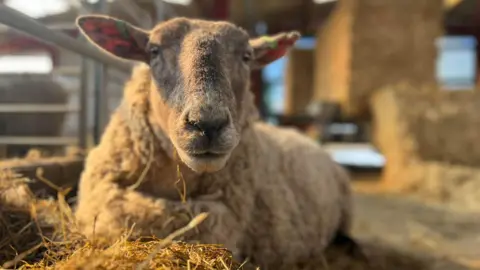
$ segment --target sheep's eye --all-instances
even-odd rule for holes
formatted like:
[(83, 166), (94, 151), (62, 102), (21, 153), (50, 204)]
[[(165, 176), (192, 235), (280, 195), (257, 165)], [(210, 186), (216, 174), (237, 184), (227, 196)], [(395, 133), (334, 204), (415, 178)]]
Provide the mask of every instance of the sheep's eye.
[(250, 52), (247, 52), (243, 55), (242, 60), (245, 62), (249, 62), (250, 60), (251, 62), (252, 56)]
[(158, 46), (150, 46), (149, 48), (149, 52), (151, 57), (154, 57), (158, 55), (160, 51)]

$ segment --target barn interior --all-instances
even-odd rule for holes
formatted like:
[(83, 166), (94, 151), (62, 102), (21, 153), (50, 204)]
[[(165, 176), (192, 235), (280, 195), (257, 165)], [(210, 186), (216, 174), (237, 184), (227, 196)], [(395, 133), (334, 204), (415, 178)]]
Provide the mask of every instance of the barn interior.
[[(353, 230), (355, 236), (369, 243), (377, 243), (402, 253), (405, 258), (421, 257), (429, 262), (423, 269), (480, 269), (480, 147), (477, 142), (480, 135), (480, 118), (477, 111), (480, 106), (480, 45), (480, 1), (474, 0), (218, 0), (45, 0), (34, 3), (29, 0), (0, 0), (0, 170), (12, 170), (29, 179), (27, 186), (40, 198), (57, 197), (59, 190), (71, 189), (66, 201), (74, 203), (76, 186), (83, 167), (84, 158), (99, 141), (110, 115), (122, 101), (122, 86), (130, 75), (130, 67), (92, 52), (75, 26), (75, 19), (82, 14), (99, 13), (122, 19), (145, 29), (151, 29), (156, 23), (180, 16), (213, 20), (228, 20), (244, 28), (253, 37), (298, 29), (302, 36), (286, 56), (251, 74), (251, 88), (262, 119), (274, 125), (295, 128), (319, 143), (330, 155), (350, 173), (355, 194), (355, 220)], [(6, 249), (9, 242), (0, 240), (0, 249)]]

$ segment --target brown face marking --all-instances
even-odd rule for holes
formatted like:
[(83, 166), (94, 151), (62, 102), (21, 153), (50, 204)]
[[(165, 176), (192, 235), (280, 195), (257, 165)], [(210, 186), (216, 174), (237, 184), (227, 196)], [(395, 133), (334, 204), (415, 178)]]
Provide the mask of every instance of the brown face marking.
[(159, 54), (149, 60), (153, 75), (162, 95), (172, 107), (181, 110), (186, 106), (201, 100), (207, 106), (211, 104), (230, 107), (231, 113), (236, 114), (236, 97), (240, 97), (248, 82), (249, 68), (248, 63), (243, 62), (243, 56), (250, 48), (248, 42), (248, 36), (246, 32), (229, 23), (189, 20), (181, 18), (159, 25), (152, 31), (149, 46), (156, 46), (159, 50)]

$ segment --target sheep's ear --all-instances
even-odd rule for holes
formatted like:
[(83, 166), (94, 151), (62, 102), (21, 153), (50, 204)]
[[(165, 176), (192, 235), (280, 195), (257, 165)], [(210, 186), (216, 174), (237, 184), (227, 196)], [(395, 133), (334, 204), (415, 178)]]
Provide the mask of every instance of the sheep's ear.
[(85, 15), (77, 18), (76, 23), (82, 34), (92, 43), (109, 53), (123, 59), (146, 62), (148, 58), (146, 47), (148, 43), (149, 35), (147, 31), (136, 27), (122, 20), (106, 16), (98, 15)]
[(274, 36), (264, 36), (249, 40), (254, 52), (253, 68), (261, 68), (280, 58), (284, 56), (290, 47), (292, 47), (296, 41), (301, 37), (300, 33), (296, 31), (292, 31), (278, 34)]

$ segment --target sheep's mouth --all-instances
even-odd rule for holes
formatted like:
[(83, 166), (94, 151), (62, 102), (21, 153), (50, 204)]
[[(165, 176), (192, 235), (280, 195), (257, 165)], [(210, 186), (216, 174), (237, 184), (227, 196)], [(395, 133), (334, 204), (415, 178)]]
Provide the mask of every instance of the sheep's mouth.
[(189, 154), (192, 158), (205, 160), (209, 160), (223, 158), (227, 155), (223, 153), (206, 152), (202, 152), (204, 153), (193, 153)]
[(184, 163), (194, 171), (198, 173), (210, 173), (215, 172), (221, 169), (225, 166), (230, 154), (229, 152), (222, 152), (204, 151), (199, 152), (180, 152), (180, 157)]

